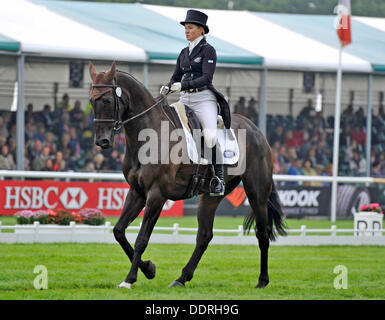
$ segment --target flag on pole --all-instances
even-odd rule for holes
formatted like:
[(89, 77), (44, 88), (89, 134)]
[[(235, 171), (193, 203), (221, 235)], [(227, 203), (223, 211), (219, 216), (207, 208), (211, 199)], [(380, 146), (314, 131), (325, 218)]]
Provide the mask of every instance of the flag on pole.
[(351, 11), (350, 0), (340, 0), (338, 1), (338, 5), (336, 8), (334, 12), (338, 14), (336, 24), (337, 34), (341, 42), (342, 47), (348, 45), (352, 42), (351, 35)]

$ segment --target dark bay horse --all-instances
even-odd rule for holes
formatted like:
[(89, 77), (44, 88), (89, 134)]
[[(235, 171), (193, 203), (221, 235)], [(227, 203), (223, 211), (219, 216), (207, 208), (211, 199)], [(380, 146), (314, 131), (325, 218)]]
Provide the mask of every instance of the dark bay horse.
[[(151, 234), (163, 207), (167, 199), (178, 200), (188, 197), (187, 191), (191, 185), (192, 173), (201, 172), (209, 178), (211, 174), (206, 165), (165, 162), (143, 164), (137, 155), (147, 140), (139, 139), (140, 132), (150, 128), (153, 132), (158, 133), (156, 137), (160, 159), (163, 144), (160, 139), (162, 122), (168, 124), (172, 129), (179, 126), (170, 112), (165, 97), (154, 99), (147, 89), (130, 74), (116, 70), (115, 62), (107, 72), (97, 73), (94, 65), (90, 62), (90, 74), (92, 81), (91, 102), (93, 107), (95, 131), (95, 143), (102, 148), (112, 147), (115, 132), (122, 125), (125, 134), (126, 146), (124, 161), (122, 165), (123, 174), (130, 187), (119, 219), (113, 229), (114, 236), (132, 263), (131, 268), (124, 282), (119, 287), (130, 288), (137, 279), (138, 267), (149, 280), (155, 277), (155, 265), (149, 260), (144, 262), (141, 258), (148, 244)], [(249, 119), (237, 114), (232, 114), (232, 127), (235, 133), (241, 130), (246, 133), (244, 141), (239, 141), (240, 158), (238, 162), (243, 169), (240, 174), (229, 174), (229, 166), (225, 166), (225, 196), (209, 196), (208, 184), (201, 185), (197, 192), (200, 196), (198, 212), (198, 230), (195, 248), (191, 257), (178, 279), (169, 286), (185, 286), (186, 281), (190, 281), (201, 258), (213, 236), (213, 223), (216, 209), (223, 198), (228, 194), (242, 181), (252, 210), (249, 217), (245, 218), (245, 231), (255, 228), (261, 255), (258, 288), (264, 287), (269, 283), (268, 270), (268, 252), (270, 240), (275, 240), (276, 234), (286, 235), (281, 207), (272, 176), (273, 165), (271, 149), (263, 134)], [(145, 207), (142, 224), (133, 248), (126, 239), (125, 230), (139, 214)], [(167, 141), (168, 152), (178, 141)]]

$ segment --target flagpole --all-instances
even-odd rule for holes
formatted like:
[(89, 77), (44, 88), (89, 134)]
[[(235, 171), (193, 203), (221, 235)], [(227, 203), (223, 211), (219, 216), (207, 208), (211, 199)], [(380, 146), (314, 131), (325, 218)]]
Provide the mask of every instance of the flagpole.
[(333, 176), (331, 200), (331, 221), (334, 222), (336, 221), (337, 209), (337, 194), (338, 184), (336, 178), (338, 175), (339, 150), (340, 125), (341, 94), (342, 70), (342, 43), (339, 49), (339, 57), (337, 75), (337, 82), (336, 93), (335, 106), (334, 129), (333, 157)]

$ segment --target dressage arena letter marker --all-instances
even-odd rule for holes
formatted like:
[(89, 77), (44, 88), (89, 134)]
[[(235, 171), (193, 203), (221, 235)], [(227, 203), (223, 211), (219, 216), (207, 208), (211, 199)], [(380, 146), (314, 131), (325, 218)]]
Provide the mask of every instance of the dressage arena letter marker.
[(343, 265), (338, 265), (334, 268), (333, 273), (335, 274), (339, 274), (335, 277), (334, 282), (334, 288), (338, 290), (342, 288), (343, 289), (348, 289), (348, 269)]
[(33, 282), (34, 287), (37, 291), (38, 290), (48, 289), (48, 271), (45, 265), (38, 265), (36, 266), (35, 267), (33, 272), (36, 273), (34, 274), (41, 273), (37, 276), (36, 276)]

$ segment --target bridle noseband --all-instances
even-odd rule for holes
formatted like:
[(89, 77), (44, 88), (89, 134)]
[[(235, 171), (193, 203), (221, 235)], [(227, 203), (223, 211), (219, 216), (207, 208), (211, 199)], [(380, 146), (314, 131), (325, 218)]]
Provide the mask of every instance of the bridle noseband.
[[(92, 88), (109, 88), (113, 89), (114, 103), (114, 119), (108, 119), (94, 118), (94, 123), (114, 123), (114, 129), (113, 127), (114, 132), (119, 130), (122, 126), (129, 122), (146, 113), (156, 106), (166, 98), (167, 94), (165, 95), (159, 100), (147, 109), (140, 113), (128, 119), (122, 121), (120, 118), (120, 107), (119, 100), (122, 99), (122, 91), (120, 87), (116, 85), (114, 78), (112, 84), (92, 84)], [(106, 93), (104, 93), (97, 99), (99, 99)]]

